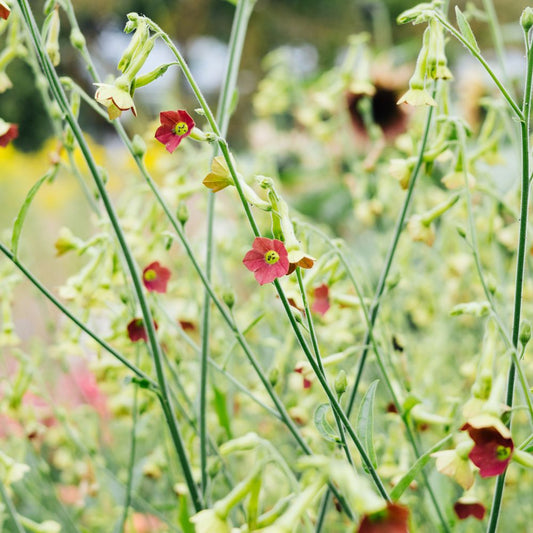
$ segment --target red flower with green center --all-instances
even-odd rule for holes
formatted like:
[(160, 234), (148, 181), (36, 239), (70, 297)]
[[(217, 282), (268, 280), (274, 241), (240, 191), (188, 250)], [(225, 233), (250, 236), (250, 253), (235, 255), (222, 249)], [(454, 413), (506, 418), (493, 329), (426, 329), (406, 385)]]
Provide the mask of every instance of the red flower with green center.
[(7, 4), (2, 0), (0, 0), (0, 18), (5, 19), (3, 20), (7, 19), (11, 11)]
[(148, 265), (143, 271), (143, 282), (148, 291), (153, 292), (165, 293), (167, 289), (167, 284), (169, 280), (171, 273), (169, 269), (160, 265), (160, 263), (156, 261)]
[[(148, 338), (146, 330), (144, 326), (144, 322), (142, 318), (134, 318), (127, 326), (128, 337), (132, 342), (136, 342), (141, 340), (148, 341)], [(157, 331), (158, 325), (154, 320), (154, 326)]]
[(461, 427), (461, 431), (468, 431), (470, 437), (475, 443), (468, 456), (471, 461), (479, 468), (481, 477), (488, 477), (497, 476), (503, 473), (511, 459), (514, 447), (509, 429), (497, 417), (486, 415), (479, 415), (471, 419)]
[(365, 515), (361, 521), (356, 533), (408, 533), (408, 528), (407, 524), (409, 513), (407, 508), (398, 504), (388, 502), (384, 510)]
[(473, 500), (468, 499), (464, 499), (459, 499), (454, 505), (454, 511), (459, 519), (463, 520), (471, 516), (472, 516), (481, 521), (484, 517), (486, 509), (480, 502)]
[(324, 315), (328, 311), (330, 307), (329, 294), (329, 288), (325, 283), (314, 289), (314, 300), (311, 309), (314, 312)]
[(7, 123), (0, 119), (0, 146), (3, 147), (7, 146), (9, 142), (13, 140), (18, 137), (18, 126), (14, 124)]
[(256, 237), (251, 250), (247, 252), (243, 260), (244, 265), (252, 272), (260, 285), (272, 282), (276, 279), (287, 274), (289, 267), (288, 253), (284, 245), (280, 240), (261, 237)]
[(168, 152), (172, 153), (178, 146), (181, 142), (183, 138), (187, 137), (191, 132), (195, 125), (195, 124), (191, 116), (184, 110), (180, 110), (176, 111), (168, 111), (160, 113), (160, 118), (161, 126), (156, 130), (155, 137), (158, 141), (165, 145)]

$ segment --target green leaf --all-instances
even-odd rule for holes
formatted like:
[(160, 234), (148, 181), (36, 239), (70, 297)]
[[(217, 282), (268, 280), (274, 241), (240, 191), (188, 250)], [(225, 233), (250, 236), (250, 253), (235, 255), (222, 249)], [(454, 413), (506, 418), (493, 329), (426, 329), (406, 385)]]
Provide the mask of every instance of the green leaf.
[(23, 225), (28, 211), (33, 199), (44, 182), (53, 179), (57, 172), (58, 168), (57, 166), (48, 170), (45, 175), (40, 178), (32, 187), (28, 193), (20, 209), (14, 222), (11, 241), (11, 248), (14, 258), (17, 259), (18, 247), (20, 237)]
[(476, 52), (480, 54), (480, 50), (473, 32), (466, 18), (457, 6), (455, 6), (455, 10), (457, 22), (461, 33), (465, 39)]
[(314, 423), (317, 429), (323, 438), (330, 442), (340, 443), (340, 439), (335, 431), (331, 425), (326, 418), (327, 414), (330, 409), (329, 403), (324, 403), (319, 405), (315, 411), (314, 416)]
[(377, 460), (374, 445), (373, 432), (374, 434), (374, 407), (376, 390), (380, 380), (376, 380), (371, 383), (360, 405), (357, 418), (356, 425), (358, 435), (362, 438), (362, 444), (366, 451), (373, 466), (377, 467)]
[(226, 432), (228, 439), (232, 439), (232, 436), (230, 424), (230, 420), (227, 409), (227, 399), (226, 394), (216, 387), (213, 387), (214, 397), (214, 406), (218, 419), (220, 425)]
[(406, 489), (427, 463), (429, 461), (431, 454), (437, 451), (447, 442), (451, 439), (452, 435), (450, 435), (440, 441), (418, 458), (416, 462), (413, 465), (394, 487), (390, 493), (390, 497), (393, 502), (398, 500)]
[(413, 395), (408, 395), (404, 401), (402, 406), (403, 408), (404, 414), (408, 414), (412, 409), (415, 405), (422, 403), (420, 399), (417, 397)]

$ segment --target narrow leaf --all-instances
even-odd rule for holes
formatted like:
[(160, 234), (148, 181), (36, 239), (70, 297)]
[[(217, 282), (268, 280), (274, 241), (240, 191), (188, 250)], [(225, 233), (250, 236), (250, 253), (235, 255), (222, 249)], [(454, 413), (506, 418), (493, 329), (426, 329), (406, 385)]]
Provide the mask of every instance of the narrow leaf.
[(340, 443), (340, 439), (331, 425), (326, 418), (327, 414), (330, 409), (329, 403), (324, 403), (319, 405), (315, 411), (314, 416), (314, 423), (317, 429), (323, 438), (330, 442)]
[(17, 258), (19, 240), (24, 222), (28, 211), (33, 199), (44, 182), (54, 177), (57, 172), (57, 167), (51, 169), (35, 183), (29, 191), (20, 209), (14, 222), (11, 241), (11, 249), (15, 259)]
[(377, 460), (374, 445), (374, 440), (373, 436), (374, 430), (374, 406), (376, 390), (380, 380), (376, 380), (370, 384), (370, 385), (360, 405), (357, 420), (356, 426), (358, 434), (361, 436), (362, 443), (370, 459), (373, 466), (377, 467)]
[(452, 438), (452, 435), (448, 435), (419, 457), (413, 465), (394, 487), (390, 494), (390, 498), (394, 502), (398, 500), (406, 489), (428, 462), (432, 453), (437, 451), (447, 442)]
[(457, 6), (455, 6), (455, 10), (457, 22), (461, 33), (465, 39), (472, 47), (477, 53), (480, 53), (480, 50), (473, 32), (466, 18)]
[(213, 387), (214, 397), (214, 406), (217, 417), (220, 425), (226, 432), (228, 439), (232, 439), (232, 435), (230, 423), (230, 419), (227, 408), (227, 399), (226, 394), (216, 387)]

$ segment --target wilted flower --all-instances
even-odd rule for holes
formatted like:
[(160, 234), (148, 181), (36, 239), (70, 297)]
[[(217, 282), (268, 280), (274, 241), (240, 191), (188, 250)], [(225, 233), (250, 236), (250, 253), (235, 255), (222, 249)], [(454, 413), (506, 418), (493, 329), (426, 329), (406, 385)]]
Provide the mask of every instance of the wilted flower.
[(217, 192), (233, 184), (233, 180), (224, 157), (222, 156), (218, 156), (213, 159), (211, 166), (211, 172), (207, 174), (202, 183), (213, 192)]
[(409, 160), (397, 158), (390, 159), (389, 165), (388, 172), (394, 179), (398, 181), (402, 189), (406, 190), (408, 188), (409, 182), (411, 176), (413, 165)]
[[(128, 323), (127, 327), (128, 337), (132, 342), (136, 342), (140, 340), (148, 341), (147, 333), (145, 328), (144, 323), (142, 318), (135, 318)], [(157, 331), (158, 325), (154, 320), (154, 326)]]
[(184, 110), (178, 110), (176, 111), (168, 111), (160, 113), (160, 120), (161, 124), (156, 131), (155, 138), (164, 145), (169, 153), (172, 153), (178, 146), (184, 138), (191, 134), (191, 132), (195, 124), (191, 116)]
[(148, 291), (153, 292), (165, 293), (167, 289), (167, 284), (169, 280), (171, 273), (169, 269), (163, 266), (157, 261), (148, 265), (143, 271), (143, 275), (142, 277), (144, 285)]
[(132, 96), (127, 88), (115, 84), (95, 83), (98, 87), (95, 96), (95, 100), (106, 107), (107, 109), (110, 120), (118, 118), (123, 111), (131, 110), (135, 117), (136, 115), (136, 111)]
[(330, 307), (329, 294), (329, 287), (325, 283), (314, 289), (314, 300), (311, 309), (314, 312), (324, 315), (328, 311)]
[(463, 431), (468, 431), (469, 435), (475, 443), (469, 454), (469, 458), (480, 470), (481, 477), (486, 477), (497, 476), (503, 473), (511, 459), (514, 447), (510, 431), (497, 417), (489, 415), (479, 415), (472, 418), (460, 428)]
[(252, 250), (248, 251), (243, 260), (244, 266), (253, 272), (256, 279), (260, 285), (272, 282), (277, 278), (287, 274), (289, 267), (288, 253), (284, 244), (280, 240), (261, 237), (256, 237), (253, 244)]
[(0, 146), (5, 147), (11, 141), (18, 137), (18, 126), (14, 124), (8, 123), (1, 119), (0, 120)]
[(293, 249), (288, 251), (289, 267), (288, 274), (291, 274), (298, 267), (306, 269), (309, 269), (313, 267), (316, 260), (315, 258), (307, 254), (302, 250), (300, 248), (298, 243), (298, 248)]
[(470, 489), (474, 483), (474, 474), (472, 465), (468, 458), (468, 453), (471, 447), (470, 443), (466, 443), (467, 446), (466, 453), (462, 453), (464, 447), (461, 443), (456, 449), (450, 450), (444, 450), (436, 452), (430, 455), (436, 458), (436, 467), (437, 471), (452, 478), (466, 490)]
[(407, 224), (407, 230), (409, 234), (413, 241), (423, 242), (429, 246), (433, 245), (435, 238), (435, 231), (434, 227), (431, 223), (427, 224), (421, 215), (415, 215), (412, 215)]
[(7, 19), (11, 11), (11, 10), (6, 3), (2, 0), (0, 0), (0, 18), (5, 19), (3, 20)]
[(454, 505), (454, 511), (459, 519), (463, 520), (471, 516), (472, 516), (479, 520), (483, 520), (486, 511), (485, 506), (473, 497), (463, 496)]
[(408, 533), (408, 528), (407, 524), (409, 513), (407, 508), (398, 504), (388, 502), (386, 508), (382, 510), (364, 515), (358, 527), (357, 533)]

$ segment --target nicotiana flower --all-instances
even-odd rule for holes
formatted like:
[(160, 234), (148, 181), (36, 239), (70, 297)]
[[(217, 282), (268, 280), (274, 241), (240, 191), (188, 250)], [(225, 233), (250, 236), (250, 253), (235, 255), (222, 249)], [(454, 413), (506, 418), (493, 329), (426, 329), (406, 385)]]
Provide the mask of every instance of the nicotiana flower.
[[(135, 318), (129, 322), (127, 326), (128, 337), (132, 342), (136, 342), (141, 340), (148, 341), (148, 338), (143, 319), (141, 318)], [(154, 320), (154, 326), (157, 331), (158, 325)]]
[(431, 456), (436, 458), (436, 467), (437, 471), (452, 478), (466, 490), (470, 489), (474, 483), (474, 473), (472, 464), (468, 459), (468, 454), (471, 448), (471, 442), (460, 443), (456, 449), (448, 450), (442, 450), (431, 454)]
[(457, 516), (460, 520), (463, 520), (471, 516), (472, 516), (479, 520), (483, 520), (486, 511), (485, 506), (476, 499), (472, 497), (468, 496), (462, 496), (454, 505), (454, 511)]
[(311, 307), (311, 311), (324, 315), (328, 311), (330, 307), (329, 294), (329, 290), (328, 285), (324, 283), (314, 289), (314, 300)]
[[(291, 239), (293, 248), (289, 246), (288, 255), (289, 263), (289, 267), (288, 274), (291, 274), (298, 267), (306, 269), (311, 269), (314, 265), (316, 259), (303, 251), (300, 247), (299, 244), (295, 244), (296, 239), (291, 237), (294, 237), (288, 230), (285, 234), (286, 242)], [(284, 228), (287, 228), (286, 224)]]
[(165, 293), (167, 289), (167, 284), (169, 280), (171, 273), (169, 269), (163, 266), (157, 261), (148, 265), (143, 271), (143, 275), (142, 277), (144, 285), (148, 291), (153, 292)]
[(5, 19), (3, 20), (7, 19), (11, 11), (10, 7), (2, 0), (0, 0), (0, 18)]
[(161, 124), (156, 131), (155, 138), (164, 145), (169, 153), (172, 153), (178, 146), (184, 138), (191, 134), (192, 129), (194, 128), (195, 124), (191, 116), (184, 110), (179, 110), (175, 111), (166, 111), (160, 113), (160, 120)]
[(219, 191), (233, 184), (233, 180), (226, 162), (223, 156), (218, 156), (213, 159), (211, 166), (211, 172), (207, 174), (202, 183), (214, 193)]
[(398, 100), (397, 104), (405, 103), (414, 106), (437, 106), (436, 102), (427, 90), (423, 88), (411, 88)]
[(358, 527), (357, 533), (408, 533), (408, 520), (409, 512), (407, 508), (398, 504), (389, 502), (385, 509), (373, 513), (365, 514)]
[(461, 431), (468, 431), (469, 435), (475, 444), (469, 454), (469, 458), (480, 470), (481, 477), (486, 477), (497, 476), (503, 473), (511, 459), (514, 447), (510, 431), (497, 417), (483, 414), (473, 417), (461, 427)]
[(18, 126), (14, 124), (8, 123), (1, 119), (0, 120), (0, 146), (3, 147), (7, 146), (8, 143), (18, 137)]
[(135, 117), (136, 115), (136, 111), (132, 96), (126, 87), (122, 87), (115, 84), (95, 83), (98, 87), (95, 96), (95, 100), (105, 106), (107, 109), (110, 120), (112, 120), (119, 117), (123, 111), (131, 110)]
[(284, 244), (280, 240), (261, 237), (256, 237), (251, 250), (247, 252), (243, 260), (244, 265), (252, 272), (260, 285), (269, 283), (282, 276), (288, 274), (289, 264), (288, 253)]

